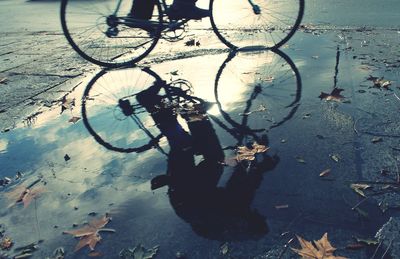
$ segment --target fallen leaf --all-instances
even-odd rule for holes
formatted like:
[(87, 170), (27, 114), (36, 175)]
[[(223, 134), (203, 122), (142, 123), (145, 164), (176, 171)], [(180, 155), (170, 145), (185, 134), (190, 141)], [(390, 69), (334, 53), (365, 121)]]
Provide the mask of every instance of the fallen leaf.
[(43, 187), (34, 187), (28, 188), (22, 185), (17, 187), (13, 190), (5, 194), (8, 199), (12, 201), (12, 203), (9, 207), (16, 205), (14, 204), (22, 203), (24, 204), (24, 208), (28, 207), (31, 202), (35, 199), (39, 197), (39, 195), (45, 192), (45, 188)]
[(177, 76), (178, 74), (178, 70), (175, 70), (169, 73), (172, 75)]
[(159, 246), (156, 246), (150, 249), (147, 249), (140, 244), (135, 247), (136, 248), (130, 249), (123, 249), (119, 254), (120, 258), (125, 259), (151, 259), (155, 257), (158, 251)]
[(66, 98), (65, 95), (63, 99), (62, 98), (61, 111), (61, 115), (65, 110), (69, 109), (72, 109), (75, 105), (75, 99)]
[(371, 75), (366, 79), (373, 82), (373, 87), (379, 88), (383, 88), (387, 90), (389, 89), (389, 87), (392, 83), (391, 81), (387, 80), (384, 79), (384, 77), (378, 78)]
[(294, 158), (298, 161), (297, 162), (305, 164), (306, 163), (303, 157), (299, 156), (297, 156)]
[(366, 184), (351, 184), (350, 186), (355, 192), (364, 197), (366, 197), (365, 193), (362, 191), (367, 189), (370, 188), (371, 188), (371, 186)]
[(7, 250), (11, 249), (12, 245), (13, 247), (13, 242), (11, 238), (6, 236), (2, 238), (0, 242), (0, 246), (1, 250)]
[(375, 144), (376, 143), (384, 141), (383, 140), (383, 138), (381, 137), (373, 137), (371, 140), (371, 142)]
[(72, 118), (68, 120), (68, 122), (75, 123), (81, 119), (80, 117), (73, 116)]
[(336, 162), (339, 162), (340, 158), (340, 155), (336, 154), (330, 154), (330, 158)]
[(312, 243), (296, 235), (299, 242), (301, 246), (301, 249), (290, 248), (294, 251), (294, 252), (301, 256), (301, 258), (306, 259), (347, 259), (347, 258), (339, 256), (334, 256), (333, 253), (335, 252), (336, 248), (333, 247), (328, 240), (327, 233), (325, 233), (321, 239)]
[(339, 102), (345, 97), (340, 94), (345, 89), (338, 88), (334, 88), (330, 94), (322, 92), (321, 93), (319, 96), (319, 97), (321, 100), (323, 99), (327, 101), (337, 101)]
[(223, 244), (220, 249), (221, 254), (224, 255), (228, 254), (229, 250), (229, 247), (227, 242)]
[(75, 237), (80, 237), (80, 240), (76, 246), (74, 251), (77, 251), (86, 246), (90, 246), (88, 247), (93, 251), (98, 242), (101, 240), (101, 236), (100, 236), (99, 232), (103, 230), (101, 229), (108, 224), (111, 219), (111, 217), (109, 217), (106, 213), (106, 215), (98, 219), (94, 219), (84, 226), (82, 228), (63, 232), (63, 233), (72, 235)]
[(200, 46), (200, 42), (199, 41), (194, 39), (191, 39), (185, 42), (185, 46)]
[(4, 77), (5, 78), (0, 78), (0, 84), (6, 84), (8, 80), (8, 78)]
[(366, 244), (367, 245), (378, 245), (379, 241), (378, 243), (378, 240), (374, 239), (369, 239), (359, 238), (355, 238), (357, 242)]
[(327, 169), (323, 171), (319, 174), (320, 177), (324, 177), (329, 175), (331, 171), (331, 169)]
[(244, 160), (251, 161), (255, 159), (255, 155), (258, 153), (263, 153), (269, 150), (269, 147), (267, 147), (263, 145), (257, 144), (255, 141), (252, 145), (252, 148), (249, 148), (245, 146), (239, 146), (237, 149), (236, 161), (242, 161)]

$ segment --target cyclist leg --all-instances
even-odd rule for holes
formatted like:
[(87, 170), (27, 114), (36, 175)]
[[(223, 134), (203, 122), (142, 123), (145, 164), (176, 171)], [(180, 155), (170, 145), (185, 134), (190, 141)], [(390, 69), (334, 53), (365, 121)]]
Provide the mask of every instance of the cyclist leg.
[(147, 20), (151, 18), (154, 8), (155, 4), (155, 0), (133, 0), (131, 11), (130, 10), (129, 16), (130, 16), (137, 19), (145, 19)]

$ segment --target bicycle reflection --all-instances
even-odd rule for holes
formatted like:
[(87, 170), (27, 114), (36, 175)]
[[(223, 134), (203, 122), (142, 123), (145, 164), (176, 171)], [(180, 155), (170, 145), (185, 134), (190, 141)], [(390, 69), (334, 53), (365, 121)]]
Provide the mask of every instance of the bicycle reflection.
[[(225, 154), (241, 145), (250, 145), (255, 142), (267, 146), (269, 142), (265, 131), (266, 127), (259, 127), (259, 120), (253, 120), (251, 115), (254, 105), (259, 98), (264, 98), (271, 85), (276, 89), (290, 89), (292, 100), (282, 106), (290, 112), (279, 120), (270, 121), (270, 128), (278, 127), (290, 119), (297, 110), (301, 94), (301, 83), (300, 76), (293, 63), (287, 56), (278, 51), (274, 53), (283, 64), (271, 63), (279, 68), (288, 66), (292, 72), (290, 77), (285, 67), (283, 77), (275, 73), (275, 78), (284, 78), (275, 82), (255, 80), (243, 80), (246, 84), (246, 89), (240, 93), (242, 99), (235, 101), (244, 103), (242, 113), (233, 112), (227, 102), (222, 99), (219, 93), (225, 71), (228, 67), (231, 74), (234, 70), (226, 64), (234, 64), (235, 55), (230, 54), (221, 67), (215, 81), (215, 92), (218, 108), (222, 116), (206, 114), (210, 103), (194, 96), (192, 86), (186, 80), (178, 80), (168, 84), (155, 73), (147, 68), (141, 70), (140, 76), (136, 77), (129, 76), (130, 81), (136, 81), (132, 91), (126, 84), (121, 89), (114, 85), (105, 91), (105, 83), (114, 81), (108, 79), (101, 83), (97, 81), (112, 71), (102, 72), (90, 82), (83, 98), (83, 120), (89, 131), (100, 144), (112, 150), (122, 152), (141, 152), (155, 147), (167, 157), (168, 163), (167, 173), (151, 180), (152, 190), (167, 186), (170, 202), (177, 215), (190, 224), (197, 234), (207, 238), (224, 240), (261, 237), (269, 231), (264, 216), (250, 206), (263, 179), (263, 174), (274, 169), (279, 162), (279, 157), (262, 154), (253, 162), (238, 162), (234, 167), (224, 166)], [(118, 130), (116, 123), (127, 121), (133, 131), (142, 130), (147, 140), (138, 142), (134, 137), (131, 143), (123, 142), (124, 147), (120, 147), (122, 134), (108, 134), (103, 131), (96, 131), (96, 123), (90, 122), (90, 118), (97, 120), (96, 111), (104, 119), (104, 114), (115, 121), (111, 124), (113, 131)], [(236, 142), (223, 148), (214, 128), (216, 124), (235, 139)], [(167, 138), (169, 148), (168, 152), (158, 143), (163, 135)], [(231, 174), (225, 186), (220, 186), (221, 177), (228, 170)], [(188, 129), (178, 120), (178, 116), (182, 118)], [(104, 120), (98, 120), (98, 124), (103, 127)], [(109, 138), (114, 136), (118, 137), (117, 142)], [(94, 92), (97, 82), (100, 87)], [(151, 119), (151, 124), (142, 122)], [(240, 71), (239, 75), (250, 75)], [(265, 64), (257, 68), (266, 68)], [(200, 155), (201, 161), (196, 163)], [(111, 100), (112, 105), (106, 105)], [(259, 75), (260, 71), (253, 74)], [(105, 106), (104, 111), (100, 106)], [(264, 119), (264, 123), (269, 121)]]

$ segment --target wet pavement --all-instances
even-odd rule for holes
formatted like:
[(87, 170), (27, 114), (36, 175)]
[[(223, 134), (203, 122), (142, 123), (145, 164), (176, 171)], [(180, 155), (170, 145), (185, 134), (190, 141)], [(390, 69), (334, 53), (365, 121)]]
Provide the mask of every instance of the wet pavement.
[[(343, 20), (330, 16), (341, 5), (320, 7), (316, 1), (310, 1), (301, 30), (279, 51), (242, 52), (235, 55), (228, 52), (209, 31), (193, 29), (193, 36), (200, 42), (200, 46), (185, 46), (184, 41), (173, 44), (163, 41), (151, 55), (140, 63), (140, 67), (115, 70), (102, 70), (76, 57), (56, 28), (45, 28), (46, 32), (13, 32), (2, 27), (1, 58), (3, 62), (0, 75), (8, 79), (7, 84), (2, 84), (0, 152), (0, 177), (4, 186), (0, 187), (0, 232), (14, 241), (13, 249), (0, 253), (19, 254), (16, 248), (43, 240), (31, 258), (47, 258), (56, 248), (63, 247), (67, 258), (87, 258), (90, 251), (87, 247), (74, 252), (78, 239), (62, 232), (81, 228), (84, 223), (108, 214), (113, 218), (106, 226), (116, 232), (100, 232), (102, 239), (95, 249), (106, 258), (119, 258), (120, 251), (141, 244), (148, 249), (158, 246), (157, 258), (253, 258), (298, 258), (288, 247), (300, 247), (296, 240), (290, 241), (296, 234), (308, 240), (318, 240), (326, 232), (338, 255), (354, 258), (397, 258), (398, 231), (400, 138), (398, 116), (400, 108), (400, 80), (399, 19), (389, 10), (394, 1), (388, 1), (380, 10), (385, 19), (374, 19), (359, 15), (342, 14)], [(188, 121), (183, 115), (165, 122), (190, 131), (195, 142), (179, 142), (162, 127), (156, 127), (154, 121), (135, 95), (160, 81), (165, 80), (168, 85), (190, 90), (190, 96), (200, 98), (209, 104), (207, 114)], [(258, 154), (253, 162), (235, 162), (238, 146), (249, 145), (255, 142), (271, 147), (268, 151)], [(181, 175), (177, 183), (151, 190), (152, 179), (165, 173)], [(120, 97), (136, 104), (138, 117), (133, 120), (117, 108)], [(220, 155), (222, 151), (224, 164), (214, 166), (201, 162)], [(345, 248), (357, 243), (356, 238), (366, 239), (376, 245), (364, 245), (356, 250)], [(32, 191), (28, 198), (17, 203), (24, 189), (29, 187)], [(25, 47), (10, 50), (8, 46), (21, 39)], [(341, 88), (340, 97), (327, 98), (334, 88)], [(56, 54), (43, 47), (50, 45), (58, 47)], [(185, 177), (185, 171), (198, 178), (196, 182)], [(55, 8), (57, 3), (34, 3)], [(193, 28), (202, 27), (204, 23), (194, 23)], [(206, 172), (216, 172), (209, 178)], [(321, 92), (328, 93), (321, 100)], [(386, 222), (375, 240), (375, 235)], [(329, 168), (329, 174), (320, 175)], [(198, 196), (191, 193), (199, 189)]]

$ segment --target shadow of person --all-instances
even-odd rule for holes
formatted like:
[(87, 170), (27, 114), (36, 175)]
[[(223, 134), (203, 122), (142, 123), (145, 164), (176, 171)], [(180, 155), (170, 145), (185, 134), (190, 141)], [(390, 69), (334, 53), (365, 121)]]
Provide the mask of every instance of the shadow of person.
[[(137, 100), (151, 115), (160, 131), (167, 137), (170, 148), (167, 173), (153, 178), (150, 185), (153, 190), (168, 185), (168, 193), (171, 204), (178, 216), (190, 224), (195, 233), (206, 238), (218, 240), (234, 240), (259, 238), (268, 232), (268, 227), (264, 217), (256, 209), (252, 209), (251, 205), (257, 189), (260, 185), (265, 172), (273, 169), (280, 160), (277, 156), (271, 157), (267, 155), (262, 155), (262, 159), (251, 162), (241, 162), (236, 165), (231, 176), (224, 187), (219, 185), (220, 181), (226, 167), (224, 163), (225, 155), (214, 129), (206, 113), (206, 109), (202, 107), (202, 103), (178, 108), (165, 103), (158, 93), (160, 86), (155, 85), (137, 95)], [(177, 113), (186, 120), (190, 134), (182, 127), (177, 118)], [(196, 159), (200, 156), (201, 161), (196, 164)]]

